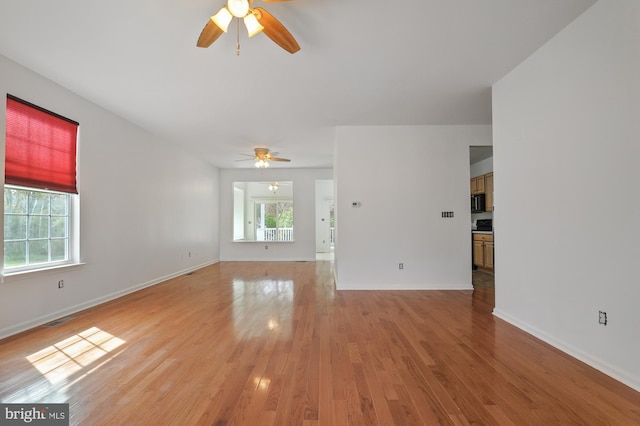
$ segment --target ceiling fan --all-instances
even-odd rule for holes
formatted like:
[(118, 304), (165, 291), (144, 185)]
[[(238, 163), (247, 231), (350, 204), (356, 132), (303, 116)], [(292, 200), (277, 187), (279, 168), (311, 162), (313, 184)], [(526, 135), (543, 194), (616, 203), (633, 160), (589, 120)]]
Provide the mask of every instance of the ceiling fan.
[[(279, 46), (292, 54), (300, 50), (300, 47), (295, 39), (291, 34), (280, 22), (264, 9), (260, 7), (252, 8), (253, 0), (227, 0), (227, 4), (208, 20), (199, 37), (196, 45), (199, 47), (207, 48), (220, 37), (223, 32), (227, 32), (230, 23), (233, 18), (243, 19), (248, 32), (249, 38), (262, 31), (266, 35)], [(262, 0), (266, 2), (272, 2), (289, 1), (291, 0)], [(238, 41), (238, 49), (236, 53), (239, 54), (239, 38)]]
[(266, 185), (267, 185), (269, 190), (273, 191), (274, 195), (278, 189), (283, 186), (287, 186), (291, 185), (287, 182), (262, 182), (259, 184)]
[(240, 155), (245, 155), (253, 158), (237, 160), (235, 161), (240, 161), (255, 160), (254, 167), (261, 168), (265, 168), (269, 167), (269, 161), (291, 162), (290, 159), (275, 157), (279, 154), (276, 152), (272, 152), (267, 148), (259, 147), (254, 149), (254, 155), (248, 154), (244, 154), (240, 153)]

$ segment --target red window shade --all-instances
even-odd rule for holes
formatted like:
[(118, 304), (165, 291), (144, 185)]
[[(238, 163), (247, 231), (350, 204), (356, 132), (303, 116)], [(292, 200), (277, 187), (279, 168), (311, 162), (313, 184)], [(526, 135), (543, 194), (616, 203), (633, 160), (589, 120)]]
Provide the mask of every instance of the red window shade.
[(72, 193), (77, 193), (76, 182), (76, 154), (78, 123), (11, 96), (7, 96), (7, 113), (5, 159), (5, 183), (29, 187)]

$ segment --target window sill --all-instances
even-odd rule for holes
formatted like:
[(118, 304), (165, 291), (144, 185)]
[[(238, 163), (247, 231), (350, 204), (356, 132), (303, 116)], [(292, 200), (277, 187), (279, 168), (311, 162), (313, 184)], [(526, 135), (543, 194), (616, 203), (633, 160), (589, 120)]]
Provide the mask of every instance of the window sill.
[(0, 282), (8, 282), (15, 281), (23, 279), (31, 278), (43, 275), (48, 275), (71, 269), (79, 268), (87, 263), (82, 262), (77, 263), (73, 263), (40, 268), (38, 269), (25, 270), (13, 272), (5, 272), (0, 278)]

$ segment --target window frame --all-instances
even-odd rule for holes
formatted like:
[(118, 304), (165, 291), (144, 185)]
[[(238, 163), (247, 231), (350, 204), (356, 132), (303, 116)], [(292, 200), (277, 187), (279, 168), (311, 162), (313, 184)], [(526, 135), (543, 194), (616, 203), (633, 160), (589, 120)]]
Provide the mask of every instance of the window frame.
[[(3, 236), (3, 245), (2, 268), (3, 276), (8, 276), (52, 269), (80, 264), (79, 259), (79, 243), (77, 238), (79, 226), (78, 216), (79, 212), (78, 194), (59, 191), (55, 191), (16, 185), (5, 184), (3, 189), (12, 188), (28, 192), (30, 191), (51, 194), (61, 194), (68, 197), (67, 214), (67, 236), (68, 240), (67, 245), (67, 259), (42, 262), (33, 263), (12, 267), (6, 267), (4, 258), (6, 240), (4, 234), (4, 225), (2, 230)], [(3, 225), (7, 215), (3, 198)], [(29, 243), (28, 229), (25, 238), (25, 243)], [(50, 233), (46, 240), (50, 242), (52, 240)], [(30, 217), (28, 209), (25, 217)], [(48, 251), (50, 253), (50, 247)]]

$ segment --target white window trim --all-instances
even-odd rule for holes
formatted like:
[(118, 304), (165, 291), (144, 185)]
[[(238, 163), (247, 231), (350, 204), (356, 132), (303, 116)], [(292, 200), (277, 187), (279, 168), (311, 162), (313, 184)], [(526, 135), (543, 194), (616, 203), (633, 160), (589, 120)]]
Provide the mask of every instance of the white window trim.
[(54, 266), (48, 265), (49, 266), (36, 269), (6, 272), (0, 276), (0, 283), (9, 283), (33, 277), (57, 274), (59, 272), (81, 267), (87, 263), (82, 262), (70, 263)]
[[(64, 261), (52, 262), (28, 265), (27, 266), (8, 269), (4, 269), (4, 243), (2, 252), (3, 256), (0, 260), (2, 267), (2, 273), (0, 276), (0, 282), (5, 282), (12, 277), (21, 277), (32, 276), (39, 273), (46, 273), (72, 267), (84, 265), (80, 260), (80, 231), (80, 207), (79, 194), (67, 193), (70, 197), (69, 214), (70, 212), (69, 222), (69, 259)], [(10, 186), (26, 190), (39, 190), (41, 189), (27, 187), (3, 184), (3, 189)], [(1, 206), (3, 221), (4, 224), (4, 201)], [(4, 242), (4, 227), (0, 231)], [(57, 191), (48, 191), (52, 193)]]

